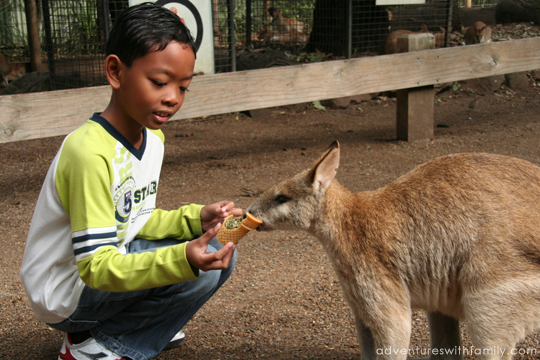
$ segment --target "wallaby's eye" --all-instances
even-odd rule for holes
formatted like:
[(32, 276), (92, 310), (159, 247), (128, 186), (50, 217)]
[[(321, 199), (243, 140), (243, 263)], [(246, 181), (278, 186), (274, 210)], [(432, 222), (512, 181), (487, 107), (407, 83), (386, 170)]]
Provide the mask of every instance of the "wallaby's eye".
[(284, 195), (278, 195), (275, 200), (280, 204), (286, 203), (287, 202), (291, 200), (292, 199)]

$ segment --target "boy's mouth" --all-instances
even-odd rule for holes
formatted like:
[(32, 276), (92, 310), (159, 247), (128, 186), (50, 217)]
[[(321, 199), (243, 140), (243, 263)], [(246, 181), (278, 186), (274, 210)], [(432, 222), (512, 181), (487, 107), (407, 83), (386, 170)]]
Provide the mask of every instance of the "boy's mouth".
[(160, 112), (158, 111), (153, 113), (157, 119), (158, 120), (164, 122), (170, 117), (170, 113), (166, 112)]

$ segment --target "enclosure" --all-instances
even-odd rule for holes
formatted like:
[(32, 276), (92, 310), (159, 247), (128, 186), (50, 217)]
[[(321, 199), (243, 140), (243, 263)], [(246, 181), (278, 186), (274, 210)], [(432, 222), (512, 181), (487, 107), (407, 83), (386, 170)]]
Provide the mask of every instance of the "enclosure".
[[(400, 29), (419, 31), (424, 23), (431, 32), (445, 34), (444, 40), (438, 46), (450, 46), (450, 34), (455, 26), (456, 14), (464, 5), (456, 0), (426, 0), (424, 4), (408, 5), (376, 5), (374, 0), (274, 0), (208, 0), (211, 24), (199, 19), (194, 28), (204, 25), (205, 36), (211, 36), (211, 48), (201, 50), (211, 52), (213, 66), (205, 73), (218, 73), (251, 69), (258, 66), (289, 65), (376, 55), (383, 53), (385, 39), (389, 32)], [(25, 71), (48, 70), (50, 75), (50, 90), (106, 85), (106, 80), (102, 70), (106, 39), (118, 13), (137, 1), (129, 0), (7, 0), (0, 3), (0, 51), (11, 64), (18, 64)], [(273, 50), (282, 55), (258, 65), (246, 63), (246, 56), (266, 50)], [(197, 12), (187, 0), (174, 1), (156, 1), (170, 7), (174, 5), (186, 13)], [(494, 7), (493, 0), (479, 0), (472, 3), (473, 7)]]
[[(353, 191), (375, 190), (427, 160), (446, 154), (470, 151), (506, 154), (540, 164), (539, 73), (535, 71), (540, 63), (540, 42), (538, 25), (527, 23), (514, 24), (511, 37), (493, 24), (497, 42), (461, 47), (459, 33), (451, 32), (443, 48), (414, 53), (383, 55), (372, 50), (381, 34), (353, 30), (351, 16), (342, 17), (356, 2), (334, 2), (335, 8), (318, 7), (325, 13), (342, 12), (325, 26), (336, 36), (323, 43), (339, 50), (310, 51), (296, 43), (265, 42), (258, 38), (267, 21), (263, 2), (219, 2), (213, 17), (220, 29), (216, 48), (224, 54), (215, 64), (217, 74), (194, 77), (183, 111), (164, 127), (166, 150), (157, 206), (171, 210), (185, 203), (209, 203), (223, 199), (233, 200), (240, 208), (246, 208), (262, 190), (309, 167), (334, 139), (342, 143), (342, 160), (337, 179)], [(66, 134), (108, 103), (111, 89), (98, 82), (106, 27), (97, 25), (98, 2), (48, 1), (51, 25), (50, 36), (60, 38), (51, 48), (57, 91), (0, 96), (0, 232), (4, 255), (0, 260), (2, 314), (0, 320), (0, 359), (57, 358), (62, 335), (35, 320), (29, 307), (18, 275), (29, 224), (46, 170)], [(251, 233), (239, 246), (239, 259), (231, 280), (186, 327), (187, 341), (183, 347), (162, 354), (157, 359), (299, 359), (357, 359), (359, 352), (352, 318), (327, 257), (315, 239), (300, 232)], [(420, 86), (438, 86), (434, 101), (434, 138), (413, 142), (398, 141), (395, 136), (396, 99), (386, 95), (394, 90)], [(20, 42), (0, 38), (2, 49), (10, 60), (32, 67), (21, 1), (3, 1), (21, 14), (2, 21), (20, 24), (11, 32), (20, 34)], [(289, 17), (304, 23), (308, 46), (316, 26), (317, 7), (330, 1), (296, 2), (271, 2)], [(247, 71), (233, 71), (238, 56), (259, 51), (278, 51), (294, 63), (283, 60), (281, 64), (292, 65)], [(505, 85), (495, 91), (484, 91), (466, 86), (466, 80), (518, 72), (527, 72), (527, 87), (519, 91)], [(61, 4), (76, 4), (94, 15), (87, 19), (92, 31), (68, 30), (68, 19), (75, 17)], [(411, 349), (429, 348), (426, 318), (420, 313), (414, 313)], [(519, 343), (517, 360), (538, 359), (540, 335), (535, 333)], [(369, 100), (353, 103), (342, 110), (319, 103), (325, 99), (339, 98), (370, 93)], [(442, 16), (427, 26), (434, 31), (450, 26), (448, 14), (461, 4), (437, 4)], [(383, 20), (373, 22), (375, 28), (388, 21), (394, 30), (399, 22), (391, 21), (399, 11), (408, 12), (408, 7), (389, 7)], [(40, 31), (43, 64), (50, 69), (47, 46)], [(470, 349), (466, 324), (462, 326), (463, 349)], [(245, 110), (268, 109), (261, 116), (247, 117)], [(291, 4), (312, 6), (305, 14)], [(402, 25), (416, 31), (420, 21)], [(53, 14), (64, 14), (64, 22), (55, 22)], [(93, 39), (83, 46), (75, 38)], [(113, 18), (113, 2), (109, 2), (109, 18)], [(57, 90), (65, 86), (83, 87)]]
[[(310, 105), (273, 108), (256, 118), (236, 113), (170, 122), (164, 128), (166, 149), (157, 206), (172, 210), (185, 203), (207, 203), (227, 199), (244, 209), (255, 200), (261, 191), (309, 167), (333, 140), (340, 140), (342, 159), (336, 179), (353, 191), (372, 190), (384, 186), (421, 163), (445, 154), (474, 151), (510, 155), (540, 164), (540, 117), (539, 72), (532, 71), (528, 88), (521, 92), (506, 87), (493, 94), (470, 89), (464, 85), (436, 96), (435, 117), (435, 138), (412, 143), (395, 140), (394, 128), (396, 104), (390, 97), (380, 96), (340, 109), (319, 110)], [(181, 348), (162, 353), (156, 360), (261, 359), (349, 360), (360, 358), (351, 312), (345, 302), (337, 279), (321, 245), (313, 237), (301, 232), (276, 231), (272, 233), (252, 232), (238, 244), (238, 262), (230, 280), (186, 327), (186, 342)], [(29, 307), (18, 275), (29, 224), (46, 170), (65, 136), (56, 136), (0, 144), (0, 234), (3, 255), (0, 259), (0, 277), (2, 285), (0, 300), (0, 359), (10, 360), (35, 359), (52, 360), (57, 358), (63, 335), (36, 321)], [(411, 349), (429, 349), (427, 321), (421, 313), (414, 313)], [(523, 353), (514, 360), (538, 360), (532, 349), (540, 350), (540, 334), (525, 338), (518, 348)], [(462, 329), (464, 349), (471, 351), (465, 324)], [(473, 354), (465, 360), (477, 360)]]

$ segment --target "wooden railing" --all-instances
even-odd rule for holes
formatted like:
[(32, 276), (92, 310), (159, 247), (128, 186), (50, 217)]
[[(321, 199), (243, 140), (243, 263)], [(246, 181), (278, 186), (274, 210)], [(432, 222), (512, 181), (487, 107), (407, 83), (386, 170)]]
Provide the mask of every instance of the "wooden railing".
[[(173, 118), (174, 120), (263, 108), (370, 93), (411, 88), (503, 74), (540, 69), (540, 37), (487, 44), (445, 48), (390, 55), (362, 58), (212, 75), (195, 76), (183, 106)], [(55, 136), (67, 134), (79, 126), (95, 112), (104, 110), (109, 101), (111, 91), (109, 86), (16, 95), (0, 96), (0, 143)]]

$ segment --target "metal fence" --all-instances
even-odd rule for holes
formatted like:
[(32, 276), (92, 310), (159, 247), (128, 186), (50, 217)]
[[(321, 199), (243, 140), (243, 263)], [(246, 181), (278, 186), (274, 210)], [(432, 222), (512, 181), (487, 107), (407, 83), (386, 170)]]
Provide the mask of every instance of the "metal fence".
[[(375, 6), (375, 0), (207, 0), (211, 7), (213, 62), (213, 72), (218, 73), (245, 69), (245, 61), (239, 61), (255, 54), (264, 54), (271, 60), (254, 66), (259, 67), (378, 55), (384, 53), (385, 40), (391, 31), (403, 29), (419, 32), (424, 24), (432, 32), (439, 32), (450, 27), (452, 5), (462, 6), (468, 0), (427, 0), (422, 5), (388, 6)], [(51, 76), (51, 89), (75, 88), (107, 84), (103, 67), (106, 39), (117, 14), (129, 6), (128, 0), (32, 0), (36, 2), (42, 54)], [(29, 57), (24, 0), (0, 0), (0, 52), (12, 63), (19, 63), (28, 67)], [(474, 0), (471, 6), (489, 6), (493, 0)], [(441, 41), (438, 46), (444, 46), (447, 42)], [(277, 60), (271, 63), (272, 56)]]
[[(384, 45), (389, 32), (400, 29), (420, 31), (424, 23), (430, 32), (440, 32), (441, 27), (446, 29), (449, 23), (451, 0), (428, 0), (422, 5), (394, 6), (376, 6), (374, 0), (346, 0), (342, 1), (328, 0), (251, 0), (238, 0), (232, 9), (224, 6), (231, 1), (221, 0), (214, 17), (217, 26), (216, 49), (216, 60), (221, 59), (215, 70), (228, 71), (235, 68), (234, 60), (243, 53), (270, 49), (283, 53), (293, 61), (304, 62), (378, 55), (384, 53)], [(228, 21), (234, 17), (234, 28), (230, 27)], [(239, 70), (244, 70), (243, 63)], [(231, 54), (232, 48), (236, 52)], [(269, 58), (267, 63), (273, 62)]]
[(105, 76), (103, 72), (103, 62), (105, 50), (105, 40), (110, 23), (116, 12), (111, 12), (107, 6), (112, 6), (118, 2), (94, 1), (41, 0), (43, 12), (43, 43), (46, 54), (48, 69), (51, 75), (51, 90), (69, 88), (86, 87), (106, 84)]
[(17, 1), (0, 1), (0, 53), (13, 62), (17, 62), (21, 63), (28, 59), (28, 48), (26, 26), (26, 20), (25, 9), (23, 0)]

